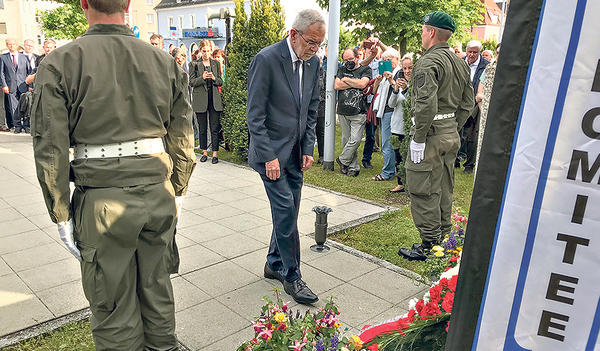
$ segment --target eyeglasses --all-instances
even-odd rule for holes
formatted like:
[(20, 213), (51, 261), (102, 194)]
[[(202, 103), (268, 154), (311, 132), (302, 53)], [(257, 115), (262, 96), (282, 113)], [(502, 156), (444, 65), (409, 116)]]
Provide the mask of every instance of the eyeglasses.
[(318, 48), (320, 47), (321, 43), (322, 42), (308, 41), (306, 40), (300, 32), (297, 32), (307, 44), (309, 47)]

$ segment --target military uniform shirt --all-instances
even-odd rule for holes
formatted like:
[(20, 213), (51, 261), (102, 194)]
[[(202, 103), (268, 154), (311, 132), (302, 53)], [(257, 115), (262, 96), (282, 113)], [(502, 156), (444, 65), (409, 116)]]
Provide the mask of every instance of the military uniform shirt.
[[(136, 37), (128, 27), (123, 25), (95, 24), (82, 37), (54, 51), (40, 63), (35, 77), (31, 127), (38, 178), (53, 222), (67, 221), (70, 217), (69, 180), (80, 186), (99, 187), (121, 187), (160, 183), (170, 178), (176, 196), (184, 195), (196, 160), (193, 148), (192, 110), (189, 101), (187, 75), (171, 56)], [(166, 152), (158, 154), (108, 158), (76, 159), (69, 166), (69, 147), (78, 144), (94, 145), (133, 141), (148, 138), (163, 138)]]
[[(449, 123), (455, 123), (458, 131), (470, 115), (474, 105), (473, 89), (470, 79), (470, 70), (466, 62), (450, 51), (448, 43), (438, 43), (429, 48), (421, 58), (415, 63), (412, 75), (412, 87), (411, 98), (414, 123), (411, 133), (415, 142), (424, 144), (428, 133), (435, 133), (437, 125), (445, 130)], [(439, 114), (448, 114), (455, 113), (455, 118), (434, 121), (434, 117)]]

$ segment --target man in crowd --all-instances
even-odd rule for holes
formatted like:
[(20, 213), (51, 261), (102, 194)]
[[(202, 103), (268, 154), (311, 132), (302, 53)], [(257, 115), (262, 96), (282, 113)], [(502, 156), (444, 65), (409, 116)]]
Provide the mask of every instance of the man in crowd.
[(250, 138), (248, 162), (261, 176), (270, 202), (273, 224), (273, 231), (263, 275), (267, 278), (277, 279), (282, 283), (285, 291), (298, 303), (306, 304), (315, 303), (319, 299), (304, 282), (300, 270), (300, 246), (297, 222), (304, 171), (312, 166), (319, 95), (319, 59), (314, 56), (324, 39), (326, 31), (324, 19), (317, 10), (302, 10), (296, 17), (287, 38), (262, 50), (253, 58), (248, 71), (248, 88), (247, 119)]
[(343, 64), (338, 70), (334, 84), (334, 88), (339, 91), (337, 107), (337, 111), (342, 132), (342, 152), (336, 160), (340, 167), (340, 172), (351, 177), (355, 177), (359, 175), (360, 169), (358, 158), (358, 149), (365, 129), (367, 108), (366, 101), (363, 91), (371, 79), (372, 73), (370, 67), (359, 65), (358, 60), (358, 50), (353, 48), (347, 48), (342, 55)]
[(39, 57), (40, 56), (34, 53), (35, 46), (35, 42), (31, 39), (26, 39), (24, 42), (24, 54), (27, 58), (29, 61), (31, 69), (33, 70), (37, 67), (36, 63)]
[(469, 116), (474, 105), (474, 97), (467, 64), (449, 49), (448, 40), (457, 27), (454, 20), (441, 10), (425, 15), (422, 30), (422, 45), (426, 52), (415, 64), (412, 74), (412, 91), (411, 95), (413, 124), (410, 133), (411, 141), (407, 160), (405, 164), (407, 181), (411, 202), (411, 210), (414, 222), (423, 242), (414, 244), (411, 249), (401, 248), (398, 254), (408, 259), (425, 260), (432, 247), (441, 242), (445, 234), (450, 234), (454, 178), (454, 163), (460, 144), (458, 131)]
[[(91, 324), (96, 350), (176, 350), (174, 301), (170, 275), (176, 272), (179, 261), (174, 234), (180, 207), (196, 162), (193, 150), (192, 116), (186, 75), (166, 52), (159, 51), (139, 40), (125, 24), (125, 14), (129, 6), (129, 0), (81, 0), (81, 6), (90, 26), (82, 37), (56, 50), (40, 63), (35, 81), (32, 126), (34, 153), (38, 177), (51, 219), (57, 224), (60, 237), (72, 254), (81, 261), (83, 289), (92, 313)], [(75, 182), (75, 192), (70, 199), (69, 178)], [(69, 146), (74, 148), (74, 161), (69, 162)], [(136, 61), (122, 59), (136, 56)]]
[(160, 50), (164, 50), (164, 41), (162, 35), (154, 33), (150, 38), (150, 41), (151, 45), (152, 45), (159, 48)]
[(42, 55), (37, 55), (36, 61), (35, 64), (35, 68), (31, 71), (34, 73), (26, 77), (26, 84), (32, 84), (34, 80), (35, 76), (35, 72), (37, 71), (37, 68), (45, 57), (49, 54), (56, 49), (56, 42), (52, 39), (46, 39), (44, 42), (43, 46), (44, 54)]
[(6, 122), (0, 125), (0, 131), (8, 131), (9, 124), (8, 120), (10, 119), (14, 128), (14, 133), (21, 133), (24, 129), (27, 133), (30, 127), (22, 124), (20, 116), (17, 110), (20, 96), (29, 90), (25, 82), (26, 78), (31, 72), (31, 68), (27, 56), (17, 51), (18, 46), (15, 38), (8, 38), (5, 45), (10, 52), (0, 55), (0, 81), (5, 96), (6, 118)]
[[(475, 164), (477, 147), (479, 118), (480, 110), (477, 104), (481, 100), (477, 98), (471, 115), (467, 120), (461, 132), (461, 152), (464, 152), (465, 161), (463, 165), (465, 173), (472, 174)], [(481, 56), (482, 44), (478, 41), (474, 40), (467, 43), (466, 55), (465, 59), (470, 68), (470, 77), (475, 95), (478, 91), (480, 83), (480, 78), (489, 62)], [(458, 157), (455, 163), (455, 167), (460, 168), (460, 161)]]

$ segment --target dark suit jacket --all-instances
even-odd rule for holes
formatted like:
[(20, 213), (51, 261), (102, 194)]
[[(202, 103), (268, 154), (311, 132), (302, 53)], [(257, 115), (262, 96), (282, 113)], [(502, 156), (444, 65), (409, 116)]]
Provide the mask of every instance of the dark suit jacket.
[(293, 85), (293, 71), (289, 48), (286, 39), (263, 49), (253, 58), (248, 71), (248, 85), (247, 118), (250, 140), (248, 155), (248, 163), (261, 174), (266, 174), (265, 163), (277, 158), (281, 167), (285, 166), (288, 161), (294, 146), (299, 143), (302, 155), (313, 155), (315, 136), (315, 130), (319, 100), (319, 59), (315, 56), (303, 63), (303, 76), (302, 80), (303, 98), (300, 106)]
[(28, 88), (25, 82), (26, 77), (32, 72), (31, 67), (28, 59), (25, 55), (18, 53), (18, 68), (15, 70), (12, 58), (9, 52), (4, 54), (0, 55), (0, 82), (4, 88), (4, 86), (8, 86), (11, 94), (16, 94), (17, 90), (23, 93), (28, 91)]
[[(484, 71), (486, 66), (490, 63), (489, 61), (484, 58), (480, 55), (480, 59), (472, 81), (472, 84), (474, 91), (475, 96), (477, 94), (477, 90), (480, 83), (480, 78)], [(466, 56), (464, 59), (465, 59), (466, 62)]]
[[(203, 78), (204, 66), (201, 60), (191, 62), (189, 68), (189, 85), (194, 88), (192, 94), (193, 100), (192, 105), (194, 112), (206, 112), (208, 105), (208, 92), (206, 83)], [(212, 86), (213, 106), (216, 111), (223, 111), (222, 99), (217, 87), (222, 85), (222, 81), (220, 69), (220, 65), (216, 60), (210, 59), (211, 71), (215, 78)]]

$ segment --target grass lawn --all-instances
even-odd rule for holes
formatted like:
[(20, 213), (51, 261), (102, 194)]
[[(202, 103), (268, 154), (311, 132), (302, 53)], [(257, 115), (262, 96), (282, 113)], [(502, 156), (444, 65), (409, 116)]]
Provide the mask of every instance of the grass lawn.
[(43, 334), (37, 337), (26, 340), (14, 346), (4, 348), (3, 351), (90, 351), (94, 351), (95, 347), (93, 342), (90, 324), (88, 320), (73, 323), (48, 333)]

